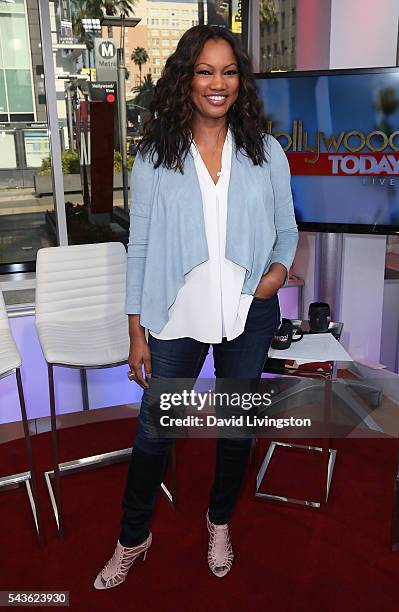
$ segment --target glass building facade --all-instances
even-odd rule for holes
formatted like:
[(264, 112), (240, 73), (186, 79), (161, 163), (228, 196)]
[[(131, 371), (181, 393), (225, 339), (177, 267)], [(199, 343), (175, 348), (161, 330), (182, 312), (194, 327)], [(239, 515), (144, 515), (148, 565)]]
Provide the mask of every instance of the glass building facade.
[(35, 121), (35, 106), (30, 41), (27, 14), (27, 8), (24, 0), (17, 0), (8, 3), (3, 0), (0, 4), (0, 122)]

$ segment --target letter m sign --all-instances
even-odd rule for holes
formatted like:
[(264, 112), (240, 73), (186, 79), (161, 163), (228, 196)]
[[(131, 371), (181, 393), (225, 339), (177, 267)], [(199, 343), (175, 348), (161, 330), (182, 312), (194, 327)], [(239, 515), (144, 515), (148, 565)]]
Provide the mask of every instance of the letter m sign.
[(115, 55), (115, 47), (113, 43), (108, 41), (107, 41), (100, 43), (99, 50), (100, 54), (102, 58), (112, 59)]

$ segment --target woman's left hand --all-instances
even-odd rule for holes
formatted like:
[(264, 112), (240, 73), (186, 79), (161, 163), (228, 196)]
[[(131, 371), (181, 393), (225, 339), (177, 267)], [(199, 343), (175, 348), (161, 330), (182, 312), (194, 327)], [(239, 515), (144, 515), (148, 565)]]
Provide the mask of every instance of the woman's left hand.
[(262, 276), (255, 292), (254, 297), (258, 297), (266, 299), (271, 297), (277, 293), (277, 292), (284, 283), (287, 272), (286, 267), (279, 263), (273, 263), (270, 268), (268, 272)]

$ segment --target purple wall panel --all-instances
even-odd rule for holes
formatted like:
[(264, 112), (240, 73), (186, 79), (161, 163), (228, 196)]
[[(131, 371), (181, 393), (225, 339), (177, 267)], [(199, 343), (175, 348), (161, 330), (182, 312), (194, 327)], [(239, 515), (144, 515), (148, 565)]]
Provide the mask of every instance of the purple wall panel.
[[(27, 414), (29, 419), (44, 417), (50, 414), (48, 389), (47, 366), (44, 359), (35, 329), (33, 316), (10, 318), (10, 326), (22, 358), (22, 364), (21, 371), (26, 403)], [(88, 371), (88, 388), (90, 407), (95, 408), (136, 402), (140, 400), (142, 392), (138, 386), (129, 382), (126, 374), (127, 365), (107, 370)], [(54, 372), (57, 413), (61, 414), (82, 410), (82, 399), (79, 370), (55, 367)], [(0, 424), (20, 420), (20, 408), (14, 375), (3, 380), (0, 380)]]
[(292, 287), (286, 288), (279, 292), (280, 309), (283, 317), (294, 319), (299, 317), (298, 309), (298, 305), (299, 293), (300, 287), (296, 286)]
[[(21, 369), (28, 419), (50, 416), (47, 370), (35, 329), (33, 315), (10, 318), (11, 329), (22, 357), (22, 365)], [(99, 408), (139, 402), (143, 391), (135, 383), (131, 383), (127, 377), (128, 366), (124, 365), (116, 368), (89, 370), (87, 374), (89, 402), (91, 408)], [(82, 410), (82, 400), (79, 370), (65, 368), (54, 368), (57, 412), (61, 414)], [(20, 410), (15, 378), (14, 375), (0, 381), (0, 424), (20, 420)], [(283, 316), (293, 318), (298, 317), (298, 287), (291, 287), (280, 291), (280, 303)], [(211, 347), (200, 376), (204, 378), (214, 378), (212, 351)]]

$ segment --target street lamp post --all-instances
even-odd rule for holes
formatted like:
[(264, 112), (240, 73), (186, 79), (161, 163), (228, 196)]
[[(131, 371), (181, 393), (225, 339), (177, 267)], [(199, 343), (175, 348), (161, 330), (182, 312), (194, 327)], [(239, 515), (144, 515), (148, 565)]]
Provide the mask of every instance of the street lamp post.
[(124, 210), (128, 212), (128, 180), (127, 157), (127, 126), (126, 103), (125, 80), (125, 65), (124, 48), (117, 48), (117, 55), (118, 97), (118, 105), (120, 128), (120, 140), (122, 164), (122, 176), (123, 194)]
[(124, 211), (128, 212), (128, 180), (127, 157), (127, 128), (126, 105), (125, 76), (125, 54), (124, 49), (125, 27), (136, 27), (142, 18), (129, 18), (121, 15), (119, 16), (104, 16), (101, 20), (101, 25), (110, 26), (120, 26), (121, 30), (120, 37), (120, 45), (117, 51), (117, 73), (118, 95), (118, 106), (122, 167), (122, 177), (123, 191)]
[(69, 144), (69, 148), (72, 153), (75, 149), (74, 139), (73, 118), (72, 92), (71, 90), (74, 89), (74, 84), (72, 83), (66, 88), (67, 100), (67, 110), (68, 126)]

